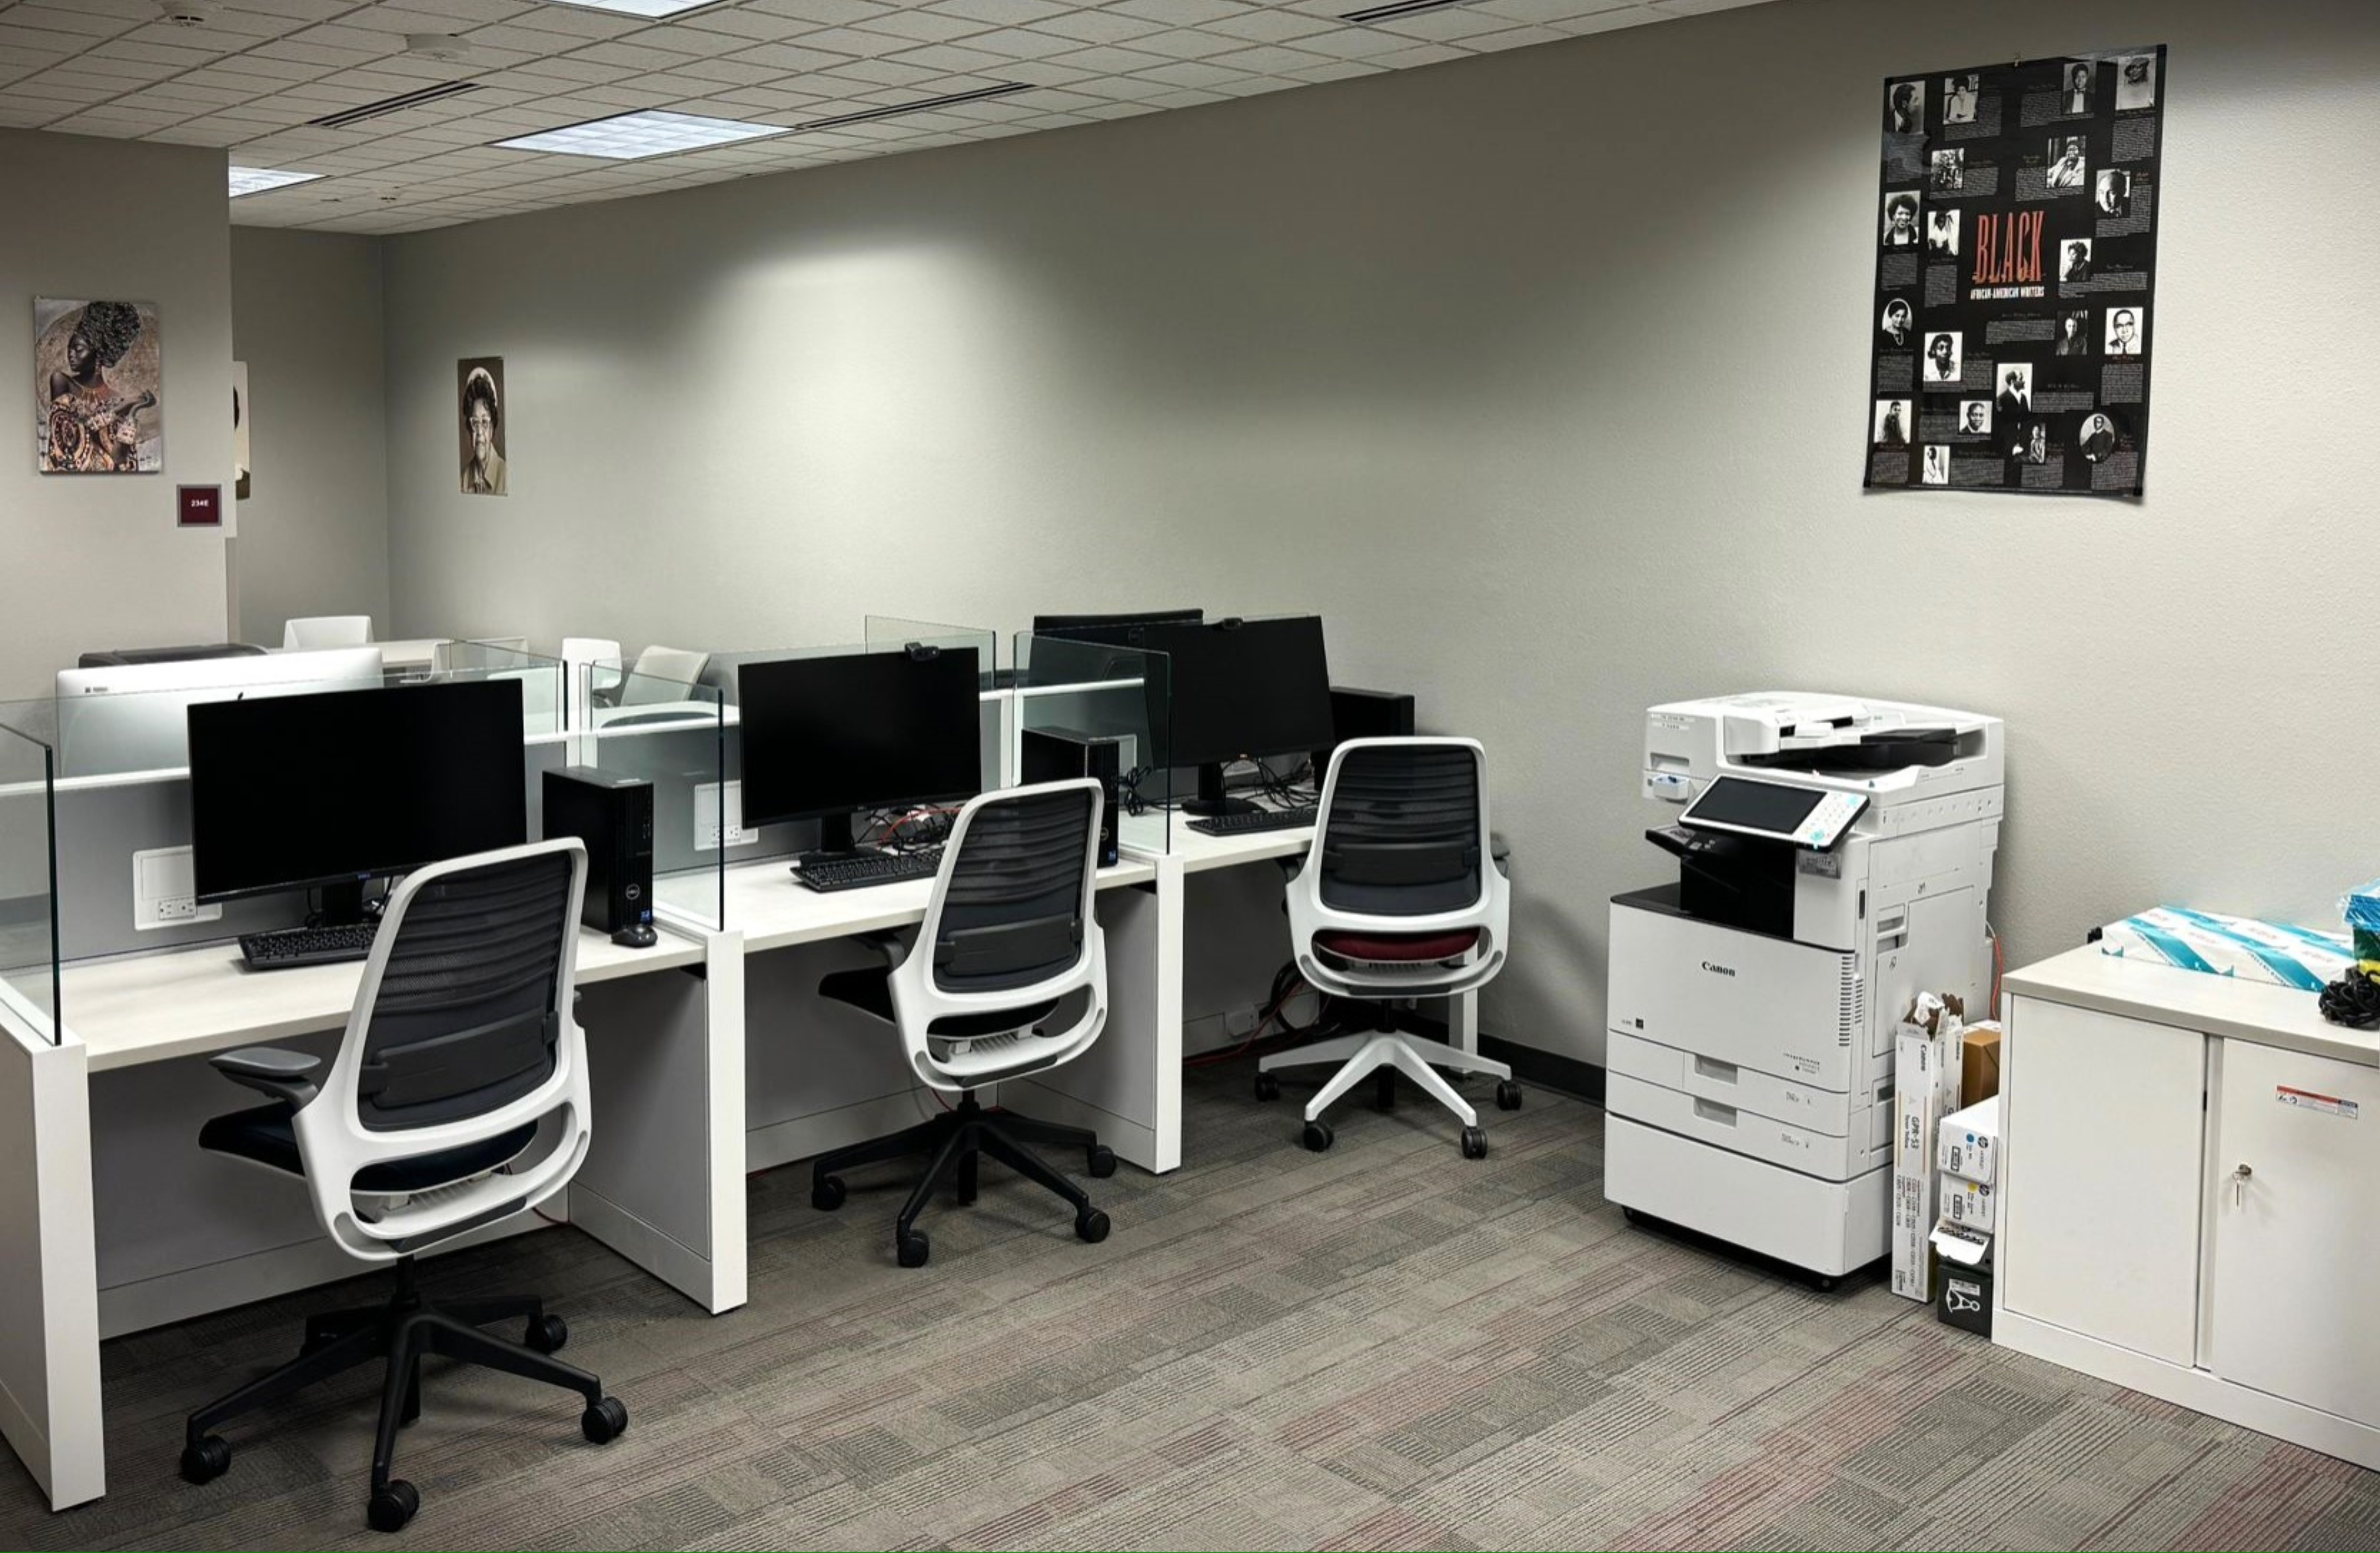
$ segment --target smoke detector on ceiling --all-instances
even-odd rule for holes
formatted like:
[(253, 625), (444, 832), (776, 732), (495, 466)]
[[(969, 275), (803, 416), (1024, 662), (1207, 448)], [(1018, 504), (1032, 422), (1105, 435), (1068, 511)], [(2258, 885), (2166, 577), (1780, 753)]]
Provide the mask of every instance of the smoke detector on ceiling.
[(451, 35), (430, 33), (407, 34), (405, 53), (409, 55), (451, 63), (468, 59), (471, 53), (470, 45), (462, 39)]
[(163, 20), (174, 26), (190, 28), (203, 26), (213, 19), (217, 7), (208, 0), (161, 0), (157, 7)]

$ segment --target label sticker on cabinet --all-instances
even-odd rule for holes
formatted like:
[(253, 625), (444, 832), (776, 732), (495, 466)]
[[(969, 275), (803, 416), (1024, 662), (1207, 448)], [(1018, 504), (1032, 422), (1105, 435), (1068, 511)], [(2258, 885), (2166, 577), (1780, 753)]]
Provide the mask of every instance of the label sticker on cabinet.
[(2360, 1110), (2358, 1102), (2283, 1086), (2276, 1086), (2276, 1098), (2283, 1104), (2354, 1120), (2359, 1119)]

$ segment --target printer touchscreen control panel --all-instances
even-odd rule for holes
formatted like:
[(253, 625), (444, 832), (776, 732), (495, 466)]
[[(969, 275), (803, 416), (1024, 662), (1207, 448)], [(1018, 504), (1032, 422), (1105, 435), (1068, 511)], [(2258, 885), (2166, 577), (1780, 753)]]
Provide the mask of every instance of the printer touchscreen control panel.
[(1687, 827), (1779, 840), (1815, 851), (1829, 851), (1839, 844), (1868, 805), (1868, 798), (1861, 794), (1811, 788), (1724, 775), (1712, 781), (1679, 819)]

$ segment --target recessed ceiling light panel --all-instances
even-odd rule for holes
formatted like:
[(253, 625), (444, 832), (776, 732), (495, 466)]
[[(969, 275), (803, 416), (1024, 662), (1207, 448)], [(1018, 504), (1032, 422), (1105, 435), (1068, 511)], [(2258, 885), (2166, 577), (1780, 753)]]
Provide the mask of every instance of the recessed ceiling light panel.
[(658, 111), (638, 111), (493, 142), (502, 148), (627, 160), (712, 147), (785, 133), (784, 127)]
[(294, 170), (246, 167), (235, 165), (229, 168), (229, 197), (236, 199), (320, 178), (324, 175)]
[(653, 19), (664, 18), (721, 2), (718, 0), (558, 0), (558, 3)]

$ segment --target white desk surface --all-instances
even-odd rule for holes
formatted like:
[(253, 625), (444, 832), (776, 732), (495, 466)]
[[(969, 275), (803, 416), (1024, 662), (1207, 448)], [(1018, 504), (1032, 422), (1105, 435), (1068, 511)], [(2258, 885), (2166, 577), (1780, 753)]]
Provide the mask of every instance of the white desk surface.
[(2380, 1030), (2357, 1030), (2324, 1020), (2313, 992), (2106, 954), (2095, 945), (2084, 945), (2004, 976), (2003, 995), (2030, 997), (2363, 1065), (2380, 1067)]
[[(725, 870), (725, 921), (729, 929), (742, 931), (746, 952), (759, 952), (917, 924), (923, 919), (934, 881), (929, 878), (832, 892), (813, 892), (795, 882), (789, 859), (780, 858), (734, 866)], [(1128, 854), (1116, 865), (1099, 869), (1096, 888), (1102, 890), (1154, 880), (1155, 867)]]
[(1162, 856), (1177, 864), (1184, 874), (1280, 857), (1300, 855), (1310, 850), (1315, 835), (1314, 827), (1214, 837), (1188, 829), (1187, 817), (1175, 814), (1170, 832), (1170, 851), (1163, 854), (1133, 846), (1127, 839), (1121, 849), (1127, 859), (1139, 858), (1153, 865)]
[[(59, 999), (65, 1025), (87, 1049), (89, 1068), (99, 1071), (262, 1043), (346, 1024), (365, 968), (362, 961), (257, 972), (243, 967), (236, 942), (218, 942), (159, 952), (69, 965), (61, 975)], [(582, 928), (577, 954), (577, 980), (589, 983), (700, 963), (706, 954), (701, 943), (666, 931), (653, 947), (638, 950), (613, 944), (608, 936)]]

